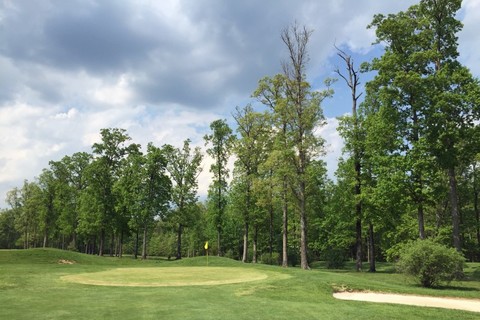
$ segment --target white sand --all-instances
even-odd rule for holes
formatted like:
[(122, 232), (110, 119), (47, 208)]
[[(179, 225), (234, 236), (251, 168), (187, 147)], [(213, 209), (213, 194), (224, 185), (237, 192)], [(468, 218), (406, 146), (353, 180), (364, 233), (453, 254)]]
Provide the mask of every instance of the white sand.
[(378, 293), (364, 292), (340, 292), (332, 294), (335, 298), (343, 300), (350, 300), (383, 303), (401, 304), (419, 306), (463, 310), (475, 312), (480, 312), (480, 300), (474, 299), (447, 298), (423, 296)]

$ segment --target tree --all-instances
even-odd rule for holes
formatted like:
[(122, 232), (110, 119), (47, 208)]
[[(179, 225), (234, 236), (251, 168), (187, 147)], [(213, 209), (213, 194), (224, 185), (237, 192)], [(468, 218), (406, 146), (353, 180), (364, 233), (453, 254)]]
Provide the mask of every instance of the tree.
[(352, 110), (350, 132), (343, 131), (343, 137), (347, 141), (345, 149), (352, 154), (355, 173), (355, 184), (354, 188), (355, 208), (355, 216), (356, 221), (355, 225), (356, 235), (356, 271), (360, 271), (362, 268), (362, 212), (361, 186), (362, 164), (361, 164), (363, 153), (362, 140), (362, 135), (360, 129), (359, 118), (357, 112), (357, 108), (358, 100), (363, 93), (357, 93), (358, 87), (360, 85), (359, 74), (359, 70), (355, 68), (352, 57), (337, 47), (337, 54), (346, 65), (347, 74), (342, 73), (338, 67), (335, 72), (345, 81), (351, 92)]
[(55, 192), (57, 181), (55, 181), (54, 175), (51, 170), (44, 169), (38, 179), (38, 183), (41, 190), (41, 206), (39, 214), (39, 223), (40, 231), (43, 232), (43, 248), (47, 247), (47, 242), (49, 238), (50, 232), (55, 231), (56, 227), (57, 216), (57, 212), (54, 205), (56, 196)]
[(141, 198), (140, 203), (142, 204), (141, 213), (141, 221), (143, 233), (142, 259), (146, 259), (147, 253), (147, 230), (153, 225), (155, 218), (164, 215), (171, 197), (171, 182), (169, 178), (166, 174), (167, 160), (161, 149), (149, 142), (147, 149), (147, 153), (145, 157), (145, 164), (142, 173)]
[(213, 180), (210, 185), (208, 197), (214, 211), (214, 223), (217, 233), (217, 240), (218, 256), (222, 255), (221, 239), (222, 227), (222, 221), (225, 210), (226, 202), (226, 193), (228, 185), (227, 180), (229, 173), (227, 165), (234, 137), (230, 128), (225, 120), (215, 120), (210, 124), (211, 134), (207, 135), (204, 138), (206, 145), (212, 145), (207, 149), (207, 153), (214, 161), (210, 168), (210, 171), (213, 175)]
[(110, 254), (113, 255), (114, 234), (115, 228), (119, 225), (117, 219), (118, 217), (115, 209), (116, 201), (113, 187), (119, 176), (119, 171), (121, 164), (121, 160), (124, 159), (130, 150), (138, 150), (139, 146), (134, 144), (126, 146), (126, 143), (130, 138), (124, 129), (113, 128), (111, 129), (101, 129), (101, 142), (95, 143), (92, 147), (95, 159), (89, 166), (86, 171), (87, 186), (85, 191), (82, 195), (83, 221), (83, 230), (91, 235), (96, 230), (99, 234), (99, 243), (98, 254), (103, 256), (105, 248), (105, 243), (107, 232), (111, 232), (112, 237)]
[(420, 238), (424, 238), (423, 223), (423, 208), (425, 201), (424, 193), (428, 169), (432, 167), (429, 157), (433, 157), (437, 165), (447, 172), (449, 183), (449, 196), (452, 220), (452, 235), (455, 248), (461, 251), (460, 228), (460, 219), (456, 175), (456, 169), (461, 163), (475, 154), (476, 143), (468, 143), (479, 132), (475, 122), (479, 117), (479, 82), (471, 76), (468, 70), (458, 62), (457, 39), (456, 35), (461, 29), (462, 25), (455, 17), (456, 12), (460, 9), (461, 1), (433, 0), (424, 0), (411, 7), (405, 12), (390, 16), (376, 15), (372, 25), (377, 27), (378, 41), (387, 42), (386, 53), (372, 63), (373, 69), (381, 71), (372, 84), (372, 92), (377, 92), (384, 103), (395, 108), (401, 122), (398, 128), (405, 142), (400, 152), (405, 153), (410, 166), (412, 182), (412, 199), (417, 204)]
[[(269, 132), (265, 115), (254, 111), (250, 104), (241, 109), (237, 107), (236, 112), (233, 116), (237, 123), (237, 131), (239, 137), (234, 144), (234, 149), (237, 159), (236, 163), (237, 173), (243, 177), (242, 181), (244, 188), (239, 188), (244, 194), (244, 202), (242, 207), (244, 225), (243, 248), (242, 262), (247, 262), (248, 256), (248, 247), (249, 229), (250, 223), (253, 217), (255, 233), (258, 228), (255, 222), (255, 216), (253, 215), (256, 205), (255, 197), (252, 194), (255, 179), (258, 179), (259, 166), (266, 160), (267, 135)], [(254, 247), (253, 262), (256, 262), (257, 254), (257, 240), (254, 236)]]
[(65, 249), (65, 237), (69, 238), (68, 248), (72, 250), (78, 250), (77, 245), (77, 238), (80, 209), (80, 196), (86, 186), (86, 182), (84, 176), (85, 171), (92, 159), (92, 155), (85, 152), (78, 152), (69, 156), (65, 156), (59, 161), (49, 161), (50, 169), (53, 173), (56, 182), (55, 187), (54, 207), (58, 215), (57, 225), (62, 236), (62, 244), (61, 248)]
[[(253, 92), (253, 97), (257, 98), (260, 102), (270, 108), (272, 114), (270, 118), (271, 122), (271, 141), (267, 159), (262, 165), (261, 169), (268, 178), (271, 193), (269, 193), (272, 197), (278, 193), (280, 198), (282, 210), (282, 267), (288, 267), (288, 233), (289, 227), (288, 225), (290, 208), (289, 203), (291, 190), (290, 185), (294, 174), (289, 161), (292, 150), (291, 143), (288, 137), (288, 131), (287, 112), (288, 100), (286, 94), (286, 75), (278, 74), (272, 78), (266, 77), (260, 80), (257, 89)], [(273, 204), (273, 198), (266, 201), (270, 203), (270, 213), (272, 216)], [(280, 189), (278, 192), (274, 190), (278, 184)]]
[(184, 227), (193, 225), (194, 212), (198, 209), (196, 205), (198, 199), (197, 192), (198, 185), (197, 178), (201, 171), (201, 162), (203, 157), (199, 148), (191, 149), (190, 145), (191, 141), (188, 139), (184, 141), (183, 149), (175, 148), (170, 145), (165, 145), (163, 148), (167, 162), (166, 168), (173, 183), (172, 190), (173, 216), (169, 217), (177, 225), (177, 249), (176, 258), (181, 260), (182, 254), (182, 233)]
[(320, 104), (325, 97), (331, 94), (329, 90), (322, 92), (312, 91), (306, 79), (305, 71), (308, 60), (307, 46), (312, 32), (305, 27), (300, 28), (296, 24), (283, 30), (281, 36), (282, 40), (288, 49), (289, 61), (282, 64), (285, 80), (285, 90), (287, 101), (287, 108), (286, 108), (288, 135), (292, 143), (293, 152), (289, 159), (295, 173), (292, 185), (293, 192), (296, 197), (300, 221), (300, 256), (302, 269), (309, 269), (307, 258), (307, 230), (306, 205), (307, 201), (306, 188), (307, 179), (306, 172), (312, 158), (320, 154), (323, 150), (323, 139), (316, 137), (314, 131), (325, 124), (325, 122)]

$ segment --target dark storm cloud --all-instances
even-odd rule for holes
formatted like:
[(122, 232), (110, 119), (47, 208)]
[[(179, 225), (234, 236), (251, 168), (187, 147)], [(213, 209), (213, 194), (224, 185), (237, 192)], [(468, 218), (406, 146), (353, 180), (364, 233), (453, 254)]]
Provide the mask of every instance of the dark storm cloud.
[[(42, 74), (50, 69), (71, 79), (76, 78), (81, 71), (101, 81), (106, 78), (115, 79), (126, 73), (132, 81), (128, 84), (133, 90), (133, 103), (161, 107), (166, 103), (173, 103), (191, 108), (208, 109), (223, 107), (225, 102), (233, 97), (248, 99), (260, 78), (280, 72), (281, 57), (286, 57), (286, 51), (280, 37), (281, 30), (295, 21), (317, 30), (312, 40), (311, 55), (314, 64), (332, 51), (335, 33), (341, 33), (342, 28), (349, 23), (348, 15), (355, 16), (355, 5), (346, 6), (344, 1), (326, 1), (319, 4), (314, 1), (229, 1), (215, 0), (193, 1), (123, 1), (65, 0), (37, 1), (3, 1), (4, 12), (0, 24), (5, 37), (0, 46), (0, 54), (14, 62), (18, 73), (30, 75), (10, 78), (11, 88), (34, 92), (37, 98), (56, 103), (69, 98), (58, 90), (67, 83), (59, 84), (50, 77)], [(0, 91), (0, 96), (11, 100), (15, 95)], [(343, 17), (345, 21), (338, 21), (336, 17)]]

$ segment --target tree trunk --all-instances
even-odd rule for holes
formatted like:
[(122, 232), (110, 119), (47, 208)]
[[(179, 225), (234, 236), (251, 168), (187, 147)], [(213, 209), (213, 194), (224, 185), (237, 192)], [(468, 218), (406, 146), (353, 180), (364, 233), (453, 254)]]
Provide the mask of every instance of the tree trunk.
[(176, 258), (177, 260), (182, 258), (181, 251), (181, 243), (182, 231), (183, 227), (181, 223), (180, 223), (178, 227), (177, 238), (177, 251)]
[(48, 234), (46, 228), (44, 232), (43, 243), (43, 248), (46, 248), (47, 244), (47, 242)]
[(249, 226), (248, 222), (245, 222), (244, 227), (244, 235), (243, 240), (244, 238), (243, 245), (243, 251), (242, 262), (245, 263), (247, 262), (248, 258), (248, 238)]
[(355, 170), (356, 176), (355, 193), (355, 197), (356, 205), (355, 203), (356, 219), (356, 270), (357, 272), (362, 270), (362, 205), (360, 196), (361, 194), (361, 183), (360, 179), (361, 171), (361, 165), (359, 159), (355, 159)]
[(451, 208), (452, 220), (452, 230), (453, 244), (455, 248), (460, 253), (462, 250), (460, 235), (460, 218), (458, 202), (457, 183), (455, 173), (455, 169), (456, 168), (452, 167), (448, 169), (449, 183), (449, 192)]
[(118, 254), (119, 258), (122, 258), (123, 254), (123, 229), (120, 233), (119, 242)]
[(376, 272), (375, 257), (375, 249), (374, 232), (374, 228), (372, 222), (370, 222), (369, 225), (369, 272)]
[(252, 263), (257, 263), (258, 249), (257, 251), (258, 243), (258, 226), (256, 223), (254, 226), (254, 230), (253, 247), (253, 252)]
[(306, 210), (305, 189), (306, 189), (304, 181), (300, 181), (300, 204), (299, 202), (300, 207), (300, 236), (301, 234), (300, 243), (300, 248), (301, 268), (305, 270), (309, 270), (310, 268), (308, 264), (307, 251), (307, 229)]
[(134, 249), (134, 259), (137, 259), (138, 257), (139, 238), (139, 231), (137, 228), (136, 233)]
[(116, 233), (112, 232), (110, 242), (110, 250), (109, 254), (112, 258), (114, 255), (115, 239), (115, 234)]
[(476, 220), (476, 228), (477, 244), (480, 248), (480, 214), (478, 206), (479, 191), (477, 190), (476, 179), (476, 166), (474, 162), (473, 169), (473, 179), (474, 205), (474, 209)]
[(104, 252), (105, 235), (105, 229), (101, 227), (100, 236), (99, 252), (98, 254), (99, 256), (103, 256)]
[(287, 192), (287, 186), (286, 177), (284, 177), (283, 186), (283, 209), (282, 207), (283, 215), (282, 236), (282, 267), (288, 267), (288, 213)]
[(142, 258), (144, 261), (147, 257), (147, 226), (144, 226), (143, 233), (143, 237), (142, 254)]
[(220, 228), (217, 228), (217, 249), (218, 247), (217, 256), (219, 256), (220, 258), (221, 254), (220, 244), (220, 240), (221, 234), (220, 236), (221, 231)]
[[(270, 205), (269, 210), (269, 215), (270, 219), (269, 224), (269, 250), (270, 258), (272, 258), (273, 254), (273, 240), (274, 234), (273, 236), (274, 228), (274, 215), (274, 209), (272, 205)], [(277, 262), (278, 264), (278, 261)]]

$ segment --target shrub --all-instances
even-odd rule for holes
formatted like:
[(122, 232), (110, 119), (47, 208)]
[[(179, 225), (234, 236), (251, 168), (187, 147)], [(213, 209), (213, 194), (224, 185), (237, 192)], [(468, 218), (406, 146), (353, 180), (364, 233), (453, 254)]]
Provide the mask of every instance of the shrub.
[(278, 252), (273, 252), (271, 256), (270, 257), (270, 253), (265, 253), (261, 255), (261, 263), (271, 265), (277, 265), (281, 264), (281, 261), (280, 256)]
[(345, 254), (344, 250), (337, 248), (329, 248), (324, 252), (324, 256), (326, 263), (326, 267), (329, 269), (340, 269), (344, 267), (345, 265)]
[(418, 280), (423, 287), (433, 287), (437, 286), (443, 281), (449, 282), (455, 279), (460, 279), (463, 275), (463, 267), (465, 260), (462, 254), (453, 249), (437, 243), (431, 240), (418, 240), (404, 245), (400, 252), (400, 256), (397, 267), (400, 272), (413, 276)]

